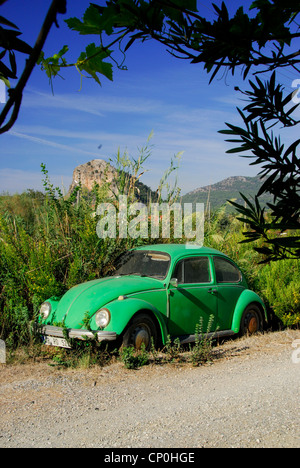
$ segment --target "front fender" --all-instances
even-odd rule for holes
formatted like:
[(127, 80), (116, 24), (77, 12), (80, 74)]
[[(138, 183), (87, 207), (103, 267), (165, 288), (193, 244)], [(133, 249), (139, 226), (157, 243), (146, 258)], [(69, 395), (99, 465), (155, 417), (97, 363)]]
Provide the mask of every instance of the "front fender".
[[(166, 317), (161, 312), (148, 302), (140, 299), (132, 298), (126, 298), (122, 299), (119, 299), (108, 304), (103, 308), (107, 308), (110, 312), (111, 316), (110, 324), (104, 329), (107, 331), (113, 331), (120, 335), (122, 334), (130, 321), (135, 314), (141, 311), (149, 311), (150, 315), (152, 314), (157, 321), (161, 334), (163, 344), (166, 343), (168, 333), (166, 323)], [(95, 322), (95, 316), (92, 316), (90, 323), (91, 329), (97, 329), (97, 326)]]
[(231, 329), (234, 333), (238, 333), (240, 329), (240, 325), (242, 316), (244, 311), (247, 306), (253, 303), (258, 303), (262, 307), (264, 315), (265, 321), (267, 321), (267, 314), (265, 305), (260, 296), (253, 291), (247, 289), (243, 291), (238, 300), (234, 311)]

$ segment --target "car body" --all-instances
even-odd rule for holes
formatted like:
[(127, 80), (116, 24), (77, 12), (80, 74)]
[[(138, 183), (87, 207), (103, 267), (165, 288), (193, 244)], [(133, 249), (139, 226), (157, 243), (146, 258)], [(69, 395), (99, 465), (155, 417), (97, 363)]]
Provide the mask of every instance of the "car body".
[(69, 338), (95, 338), (100, 341), (114, 341), (140, 348), (143, 342), (148, 350), (152, 343), (157, 347), (165, 344), (169, 337), (174, 338), (179, 337), (182, 343), (194, 341), (196, 328), (201, 324), (203, 334), (207, 331), (217, 336), (223, 336), (241, 333), (253, 333), (262, 329), (267, 316), (263, 301), (256, 293), (248, 289), (247, 282), (237, 265), (226, 255), (214, 249), (185, 244), (159, 244), (140, 247), (130, 250), (120, 257), (111, 276), (86, 282), (73, 287), (60, 298), (52, 297), (41, 305), (39, 325), (45, 344), (69, 347), (69, 342), (66, 338), (66, 331)]

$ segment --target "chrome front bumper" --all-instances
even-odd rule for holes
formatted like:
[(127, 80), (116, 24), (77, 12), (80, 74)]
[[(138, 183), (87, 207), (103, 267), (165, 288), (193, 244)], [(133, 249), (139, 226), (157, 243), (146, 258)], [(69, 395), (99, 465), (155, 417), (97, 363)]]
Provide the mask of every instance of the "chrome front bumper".
[[(99, 341), (113, 341), (117, 339), (117, 335), (116, 332), (103, 331), (103, 330), (92, 331), (84, 329), (76, 329), (70, 328), (72, 329), (66, 329), (68, 338), (73, 339), (79, 339), (83, 340), (88, 339), (95, 339), (95, 338)], [(38, 324), (38, 332), (45, 336), (51, 336), (59, 338), (64, 338), (65, 336), (63, 328), (54, 326), (46, 325), (42, 325)]]

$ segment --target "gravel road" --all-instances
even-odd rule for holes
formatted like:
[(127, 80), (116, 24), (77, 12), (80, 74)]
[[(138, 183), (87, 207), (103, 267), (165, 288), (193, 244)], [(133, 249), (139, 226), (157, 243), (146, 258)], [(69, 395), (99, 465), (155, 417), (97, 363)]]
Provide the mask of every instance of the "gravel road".
[(20, 365), (0, 365), (0, 448), (19, 447), (64, 447), (147, 448), (256, 447), (293, 448), (300, 447), (299, 405), (300, 401), (300, 365), (292, 361), (293, 341), (300, 338), (300, 331), (284, 331), (230, 341), (215, 348), (215, 358), (212, 364), (196, 368), (188, 364), (149, 365), (137, 370), (128, 370), (119, 362), (104, 368), (94, 368), (86, 370), (60, 370), (51, 367), (45, 362)]

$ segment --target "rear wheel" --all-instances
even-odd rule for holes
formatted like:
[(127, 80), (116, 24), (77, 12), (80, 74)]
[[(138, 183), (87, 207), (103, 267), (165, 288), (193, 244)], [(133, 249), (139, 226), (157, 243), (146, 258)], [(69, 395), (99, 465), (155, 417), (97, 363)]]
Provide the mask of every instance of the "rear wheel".
[(252, 335), (258, 332), (263, 331), (263, 321), (261, 311), (259, 307), (255, 304), (251, 304), (246, 307), (241, 320), (240, 331), (240, 335)]
[(155, 348), (157, 345), (158, 339), (158, 335), (157, 331), (156, 326), (152, 318), (147, 314), (137, 314), (132, 320), (128, 326), (123, 336), (123, 347), (132, 346), (136, 349), (140, 350), (143, 344), (144, 344), (146, 350), (151, 350), (152, 341)]

